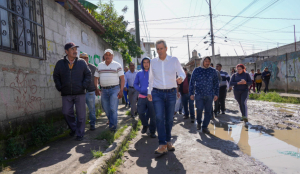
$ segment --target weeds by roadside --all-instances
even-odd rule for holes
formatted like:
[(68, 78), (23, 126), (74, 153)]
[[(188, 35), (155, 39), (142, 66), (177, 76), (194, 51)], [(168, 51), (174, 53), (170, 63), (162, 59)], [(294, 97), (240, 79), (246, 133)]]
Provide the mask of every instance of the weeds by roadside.
[(96, 139), (103, 140), (105, 139), (108, 143), (110, 146), (114, 141), (115, 140), (121, 136), (124, 131), (128, 126), (126, 125), (116, 131), (116, 133), (113, 133), (109, 130), (108, 130), (101, 132), (99, 136), (98, 135)]
[(129, 110), (125, 112), (125, 115), (129, 116), (131, 113), (131, 111)]
[(92, 153), (94, 158), (99, 158), (103, 156), (103, 152), (101, 150), (100, 152), (100, 148), (99, 151), (93, 150), (91, 150), (91, 154)]
[(137, 133), (140, 129), (141, 125), (142, 125), (140, 120), (139, 120), (135, 128), (134, 126), (132, 132), (131, 130), (129, 141), (124, 145), (123, 146), (121, 150), (118, 154), (118, 155), (117, 159), (118, 158), (115, 163), (108, 168), (108, 174), (112, 174), (116, 173), (117, 169), (124, 161), (123, 162), (122, 158), (124, 154), (128, 149), (130, 141), (136, 137)]
[(278, 93), (274, 92), (270, 92), (268, 93), (261, 93), (259, 94), (255, 93), (251, 93), (249, 96), (250, 99), (265, 101), (272, 102), (285, 103), (300, 104), (300, 100), (298, 98), (290, 97), (281, 97)]

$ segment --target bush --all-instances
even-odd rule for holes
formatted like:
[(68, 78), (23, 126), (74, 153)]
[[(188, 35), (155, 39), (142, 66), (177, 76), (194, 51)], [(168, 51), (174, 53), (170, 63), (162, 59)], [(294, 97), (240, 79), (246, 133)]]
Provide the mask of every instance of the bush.
[(271, 93), (267, 93), (255, 94), (253, 93), (249, 95), (250, 100), (251, 99), (265, 101), (274, 102), (283, 103), (287, 103), (300, 104), (300, 100), (298, 98), (290, 97), (281, 97), (278, 93), (274, 92), (269, 92)]

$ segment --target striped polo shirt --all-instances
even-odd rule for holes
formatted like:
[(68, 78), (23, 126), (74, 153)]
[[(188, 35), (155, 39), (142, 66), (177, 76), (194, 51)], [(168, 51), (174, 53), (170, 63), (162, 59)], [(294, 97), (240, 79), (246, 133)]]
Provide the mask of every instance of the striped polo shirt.
[(100, 85), (103, 87), (119, 85), (119, 78), (120, 76), (124, 76), (124, 74), (123, 70), (121, 66), (118, 62), (114, 61), (113, 61), (108, 65), (106, 65), (105, 62), (100, 62), (102, 63), (98, 64), (97, 70), (95, 72), (94, 76), (100, 78)]

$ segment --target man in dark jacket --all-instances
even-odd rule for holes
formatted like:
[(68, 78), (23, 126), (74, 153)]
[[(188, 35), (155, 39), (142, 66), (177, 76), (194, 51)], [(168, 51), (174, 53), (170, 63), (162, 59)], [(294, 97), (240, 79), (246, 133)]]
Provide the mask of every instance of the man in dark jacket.
[(88, 65), (88, 66), (91, 71), (91, 82), (88, 87), (86, 91), (86, 103), (89, 109), (89, 116), (90, 130), (95, 130), (96, 113), (95, 104), (95, 94), (96, 88), (94, 84), (94, 75), (96, 70), (96, 66), (92, 64), (89, 63), (89, 58), (87, 53), (81, 53), (79, 57), (85, 60)]
[(268, 67), (265, 67), (264, 70), (263, 74), (262, 72), (262, 77), (265, 84), (265, 88), (264, 91), (266, 94), (269, 90), (269, 88), (268, 88), (271, 75), (271, 73), (268, 69)]
[[(149, 126), (150, 133), (150, 137), (152, 138), (156, 138), (155, 132), (156, 130), (156, 124), (155, 113), (154, 109), (153, 102), (148, 100), (147, 95), (149, 83), (149, 74), (150, 62), (150, 58), (146, 57), (142, 59), (142, 63), (141, 64), (142, 70), (138, 72), (135, 78), (134, 85), (135, 91), (136, 89), (139, 93), (139, 97), (137, 106), (137, 110), (141, 121), (143, 126), (142, 133), (146, 133)], [(150, 118), (150, 125), (148, 124), (149, 120)]]
[[(68, 125), (71, 130), (70, 135), (73, 136), (76, 134), (77, 136), (76, 140), (81, 141), (83, 138), (85, 129), (86, 111), (85, 100), (86, 102), (85, 95), (85, 91), (89, 86), (91, 82), (91, 72), (88, 66), (84, 60), (77, 57), (77, 50), (78, 46), (73, 43), (67, 43), (65, 46), (65, 51), (67, 55), (62, 59), (57, 62), (53, 74), (54, 81), (57, 90), (61, 92), (62, 100), (62, 111), (64, 115)], [(75, 119), (74, 112), (74, 106), (75, 104), (77, 119)]]
[(188, 73), (186, 68), (183, 68), (184, 72), (185, 72), (186, 76), (185, 80), (179, 85), (179, 91), (181, 95), (181, 101), (183, 105), (184, 109), (184, 119), (188, 119), (189, 117), (190, 114), (191, 116), (191, 122), (194, 123), (195, 119), (194, 102), (194, 101), (190, 99), (189, 92), (189, 85), (191, 77), (192, 76)]

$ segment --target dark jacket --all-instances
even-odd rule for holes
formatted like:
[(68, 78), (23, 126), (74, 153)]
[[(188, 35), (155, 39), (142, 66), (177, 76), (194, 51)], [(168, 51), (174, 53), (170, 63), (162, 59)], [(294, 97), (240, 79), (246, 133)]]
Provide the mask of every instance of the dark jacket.
[[(272, 73), (269, 71), (264, 71), (263, 70), (262, 75), (263, 80), (270, 80), (271, 74)], [(266, 75), (270, 74), (269, 76)]]
[[(234, 90), (239, 91), (248, 91), (249, 89), (248, 90), (249, 86), (253, 83), (252, 82), (250, 75), (247, 73), (244, 72), (240, 74), (238, 73), (233, 74), (230, 81), (230, 86), (234, 86)], [(246, 82), (246, 84), (240, 85), (236, 84), (242, 80), (243, 78)]]
[(65, 57), (57, 62), (55, 68), (54, 67), (53, 77), (55, 84), (57, 90), (60, 91), (62, 96), (72, 95), (76, 95), (85, 94), (85, 89), (90, 85), (91, 81), (91, 72), (88, 66), (84, 60), (80, 58), (76, 58), (72, 69), (69, 68), (69, 62), (65, 55)]
[[(179, 86), (179, 91), (182, 96), (183, 93), (183, 81)], [(191, 77), (191, 76), (188, 72), (187, 76), (188, 84), (189, 85)], [(189, 89), (189, 86), (188, 87)]]
[(147, 71), (144, 70), (143, 63), (144, 60), (147, 59), (150, 61), (150, 58), (146, 57), (142, 59), (142, 61), (141, 66), (142, 70), (138, 72), (135, 78), (134, 84), (134, 88), (141, 94), (145, 96), (147, 96), (148, 89), (149, 83), (149, 70)]

